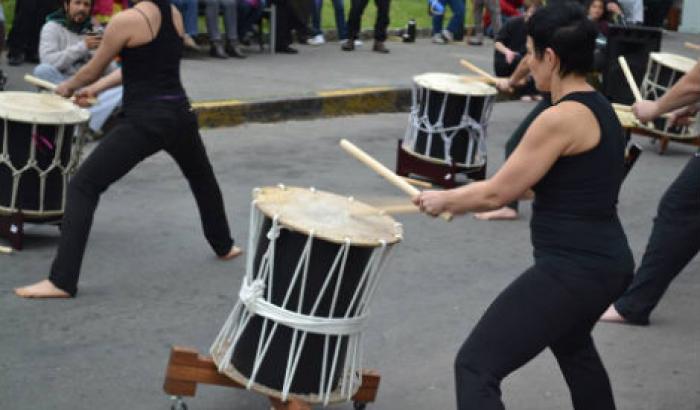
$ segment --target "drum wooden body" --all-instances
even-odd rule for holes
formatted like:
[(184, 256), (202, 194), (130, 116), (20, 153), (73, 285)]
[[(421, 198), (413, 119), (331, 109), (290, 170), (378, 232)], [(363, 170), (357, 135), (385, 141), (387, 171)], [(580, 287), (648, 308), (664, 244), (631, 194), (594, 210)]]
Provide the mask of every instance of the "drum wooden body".
[[(644, 100), (656, 100), (660, 98), (677, 83), (680, 78), (693, 68), (696, 62), (693, 60), (683, 56), (667, 53), (650, 53), (647, 69), (642, 84), (640, 91)], [(697, 129), (697, 124), (700, 116), (696, 116), (694, 124), (681, 126), (672, 126), (670, 120), (663, 118), (658, 118), (652, 122), (653, 128), (648, 124), (639, 124), (640, 128), (643, 128), (662, 136), (678, 139), (688, 139), (697, 138), (700, 133)]]
[(412, 97), (412, 107), (409, 119), (409, 124), (403, 140), (403, 147), (408, 153), (423, 159), (450, 166), (455, 165), (466, 169), (483, 167), (486, 163), (486, 147), (487, 125), (497, 90), (487, 84), (476, 81), (466, 81), (463, 77), (451, 74), (439, 73), (427, 73), (415, 76)]
[(62, 217), (65, 204), (68, 179), (78, 163), (83, 143), (81, 127), (85, 126), (89, 118), (89, 111), (79, 108), (69, 101), (56, 95), (20, 92), (0, 92), (0, 172), (0, 213), (8, 214), (21, 213), (26, 220), (46, 221), (57, 220)]
[(326, 403), (350, 399), (359, 385), (358, 375), (361, 369), (361, 322), (366, 319), (367, 307), (379, 279), (379, 272), (392, 246), (401, 239), (401, 227), (391, 218), (368, 206), (351, 199), (316, 190), (290, 187), (268, 187), (255, 190), (251, 216), (250, 251), (246, 272), (238, 302), (210, 351), (221, 372), (248, 387), (284, 400), (292, 394), (312, 403)]

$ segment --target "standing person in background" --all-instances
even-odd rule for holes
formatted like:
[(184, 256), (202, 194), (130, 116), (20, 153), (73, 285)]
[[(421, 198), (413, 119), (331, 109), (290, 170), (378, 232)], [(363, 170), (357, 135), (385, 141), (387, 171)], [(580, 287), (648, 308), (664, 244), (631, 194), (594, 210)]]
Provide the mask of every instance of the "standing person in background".
[[(375, 0), (377, 12), (374, 29), (374, 38), (373, 51), (384, 54), (389, 53), (389, 49), (384, 44), (387, 37), (387, 30), (390, 20), (389, 11), (390, 13), (390, 0)], [(347, 51), (353, 51), (355, 48), (355, 41), (358, 37), (360, 32), (362, 15), (367, 5), (369, 0), (352, 0), (348, 21), (348, 38), (341, 46), (342, 50)]]
[(183, 36), (183, 43), (186, 48), (195, 51), (200, 51), (200, 47), (196, 43), (195, 39), (199, 33), (198, 30), (198, 0), (171, 0), (171, 3), (179, 10), (183, 17), (184, 26), (185, 32)]
[[(238, 31), (237, 0), (205, 0), (206, 27), (210, 38), (210, 56), (225, 60), (228, 56), (242, 59), (246, 57), (239, 46)], [(223, 21), (226, 34), (226, 41), (224, 42), (219, 27), (219, 11), (223, 8)]]
[(40, 31), (44, 23), (47, 16), (61, 6), (59, 0), (18, 0), (15, 4), (15, 11), (12, 29), (9, 34), (7, 42), (8, 50), (7, 56), (9, 65), (13, 66), (17, 66), (22, 64), (26, 61), (34, 64), (39, 63), (38, 51), (39, 37)]
[(501, 27), (501, 12), (499, 0), (473, 0), (474, 30), (474, 35), (468, 39), (468, 45), (474, 45), (479, 46), (483, 44), (483, 11), (484, 7), (487, 7), (491, 15), (493, 30), (493, 35), (497, 36)]
[(443, 29), (444, 12), (441, 14), (434, 14), (432, 18), (432, 42), (436, 44), (446, 44), (453, 41), (456, 35), (462, 32), (464, 26), (465, 14), (465, 7), (464, 0), (436, 0), (442, 4), (444, 10), (448, 4), (452, 11), (452, 16), (446, 29)]
[[(308, 40), (310, 45), (320, 45), (325, 43), (325, 39), (321, 27), (321, 17), (323, 0), (314, 0), (314, 6), (312, 10), (312, 38)], [(337, 34), (339, 41), (345, 41), (348, 36), (348, 32), (345, 19), (344, 6), (344, 0), (331, 0), (334, 11)]]
[(307, 24), (311, 13), (312, 4), (310, 0), (275, 0), (274, 2), (277, 6), (277, 14), (276, 52), (287, 54), (297, 54), (298, 50), (290, 46), (293, 42), (293, 31), (295, 32), (299, 43), (304, 44), (308, 42), (309, 29)]

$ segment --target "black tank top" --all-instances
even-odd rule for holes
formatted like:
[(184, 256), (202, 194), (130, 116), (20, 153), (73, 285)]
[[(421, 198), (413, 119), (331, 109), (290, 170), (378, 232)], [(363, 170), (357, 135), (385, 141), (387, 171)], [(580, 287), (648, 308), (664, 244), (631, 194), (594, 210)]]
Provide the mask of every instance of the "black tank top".
[(633, 268), (633, 261), (626, 237), (617, 215), (617, 201), (624, 174), (624, 157), (625, 141), (622, 127), (610, 103), (598, 92), (577, 92), (566, 95), (558, 102), (575, 101), (584, 105), (593, 113), (600, 127), (600, 139), (598, 144), (590, 150), (572, 156), (560, 157), (548, 172), (532, 189), (536, 192), (531, 223), (532, 239), (537, 263), (556, 260), (560, 267), (562, 260), (584, 270), (601, 270), (629, 274)]
[(172, 99), (179, 100), (186, 100), (186, 95), (180, 79), (180, 64), (183, 48), (183, 43), (173, 24), (171, 6), (169, 0), (147, 0), (152, 2), (160, 9), (161, 19), (161, 25), (153, 40), (148, 43), (135, 47), (122, 49), (121, 53), (124, 94), (123, 99), (126, 108), (133, 103)]

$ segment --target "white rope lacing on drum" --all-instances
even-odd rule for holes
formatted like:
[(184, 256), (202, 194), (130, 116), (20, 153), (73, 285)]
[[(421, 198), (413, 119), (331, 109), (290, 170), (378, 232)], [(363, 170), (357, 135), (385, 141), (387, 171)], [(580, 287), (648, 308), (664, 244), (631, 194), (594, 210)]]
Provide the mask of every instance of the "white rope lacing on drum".
[[(448, 164), (453, 163), (451, 149), (454, 137), (462, 130), (466, 130), (468, 134), (467, 150), (463, 166), (478, 168), (486, 165), (486, 151), (487, 123), (490, 116), (493, 104), (494, 96), (483, 96), (484, 106), (479, 119), (474, 119), (469, 114), (469, 109), (472, 103), (471, 96), (464, 96), (466, 100), (459, 124), (446, 127), (444, 122), (448, 98), (452, 95), (444, 93), (437, 120), (432, 124), (429, 117), (430, 111), (430, 96), (431, 90), (414, 84), (412, 91), (412, 106), (409, 116), (409, 126), (404, 135), (403, 146), (412, 151), (425, 156), (432, 156), (430, 151), (433, 145), (433, 136), (439, 136), (443, 141), (443, 159)], [(426, 133), (426, 143), (423, 149), (418, 148), (418, 132)], [(425, 101), (425, 104), (421, 110), (421, 101)]]
[[(68, 179), (75, 171), (79, 162), (84, 144), (84, 123), (78, 124), (67, 124), (64, 118), (59, 118), (60, 124), (49, 126), (57, 129), (53, 141), (49, 141), (45, 136), (38, 134), (39, 124), (31, 124), (31, 135), (13, 135), (10, 143), (9, 124), (12, 120), (3, 119), (3, 127), (2, 150), (0, 154), (0, 169), (3, 167), (7, 168), (12, 176), (12, 186), (9, 204), (0, 204), (0, 211), (12, 213), (23, 211), (40, 215), (62, 214), (65, 208)], [(37, 209), (21, 209), (18, 204), (20, 184), (22, 177), (31, 172), (35, 172), (39, 179), (38, 195), (39, 201)], [(46, 209), (46, 203), (47, 177), (54, 172), (60, 172), (63, 184), (63, 188), (61, 192), (61, 203), (58, 209)], [(27, 161), (22, 164), (15, 165), (10, 155), (10, 144), (19, 144), (21, 143), (29, 144)], [(37, 146), (42, 153), (50, 153), (49, 165), (44, 169), (40, 167), (37, 155)], [(64, 166), (61, 158), (66, 138), (71, 138), (72, 145), (68, 160)], [(67, 126), (75, 125), (73, 134), (68, 137), (66, 131)]]
[[(366, 324), (369, 303), (377, 288), (379, 281), (379, 272), (390, 254), (390, 248), (384, 240), (372, 252), (348, 305), (344, 312), (337, 312), (337, 305), (352, 241), (348, 239), (340, 245), (316, 298), (308, 313), (301, 313), (304, 302), (304, 290), (308, 276), (314, 238), (314, 231), (310, 232), (281, 304), (277, 305), (272, 302), (272, 289), (276, 243), (282, 229), (277, 216), (273, 217), (271, 226), (267, 233), (268, 244), (256, 271), (254, 261), (258, 254), (259, 235), (265, 218), (257, 209), (254, 202), (251, 207), (249, 253), (245, 275), (239, 293), (239, 300), (228, 317), (211, 348), (212, 356), (221, 358), (218, 362), (218, 370), (223, 373), (232, 368), (231, 359), (241, 336), (253, 316), (260, 316), (263, 321), (252, 371), (246, 385), (248, 389), (252, 388), (279, 325), (283, 325), (293, 329), (290, 351), (284, 369), (284, 380), (281, 395), (282, 401), (288, 398), (308, 333), (324, 336), (324, 346), (319, 378), (318, 398), (325, 405), (332, 400), (350, 400), (361, 384), (362, 354), (362, 333)], [(329, 314), (318, 317), (316, 313), (328, 291), (333, 291)], [(343, 366), (337, 391), (331, 391), (334, 383), (333, 377), (339, 365)], [(287, 306), (297, 284), (301, 290), (296, 306)], [(340, 346), (346, 346), (345, 360), (339, 364)], [(329, 350), (332, 338), (336, 340), (334, 352)], [(269, 322), (273, 323), (268, 333)], [(335, 278), (335, 286), (330, 289)]]

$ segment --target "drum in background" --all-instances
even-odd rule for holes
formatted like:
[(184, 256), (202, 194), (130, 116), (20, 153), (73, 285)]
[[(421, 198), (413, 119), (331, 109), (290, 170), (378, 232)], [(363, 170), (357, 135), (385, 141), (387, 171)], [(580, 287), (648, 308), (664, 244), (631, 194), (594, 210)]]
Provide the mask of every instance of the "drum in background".
[(0, 92), (0, 117), (3, 121), (0, 130), (0, 214), (22, 214), (24, 220), (41, 222), (61, 220), (65, 204), (68, 179), (78, 163), (83, 143), (83, 133), (78, 129), (85, 126), (89, 118), (89, 112), (76, 106), (71, 102), (57, 95), (22, 92)]
[(494, 100), (497, 94), (496, 89), (482, 82), (476, 81), (466, 81), (462, 76), (442, 73), (427, 73), (414, 77), (414, 84), (412, 92), (412, 108), (402, 146), (407, 152), (422, 159), (450, 166), (454, 165), (466, 169), (483, 167), (486, 163), (486, 148), (487, 124), (490, 117)]
[(291, 395), (310, 403), (325, 403), (350, 400), (361, 384), (360, 375), (362, 368), (362, 332), (368, 313), (368, 307), (379, 280), (379, 273), (394, 245), (401, 240), (402, 227), (390, 217), (370, 206), (349, 198), (313, 189), (280, 186), (254, 189), (249, 234), (249, 250), (245, 275), (239, 294), (239, 299), (211, 348), (212, 357), (221, 372), (250, 389), (285, 400)]
[[(689, 58), (682, 56), (669, 53), (650, 53), (647, 69), (640, 90), (643, 98), (647, 100), (657, 100), (662, 96), (684, 75), (693, 68), (696, 62)], [(695, 126), (700, 116), (696, 116), (694, 125), (672, 126), (670, 121), (666, 118), (659, 118), (653, 121), (653, 129), (650, 125), (639, 123), (640, 127), (648, 130), (665, 137), (681, 139), (688, 139), (697, 138), (700, 134)]]

